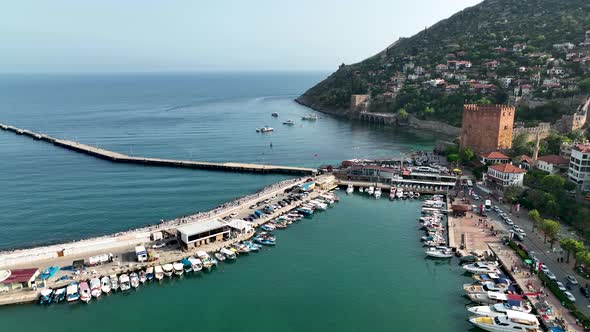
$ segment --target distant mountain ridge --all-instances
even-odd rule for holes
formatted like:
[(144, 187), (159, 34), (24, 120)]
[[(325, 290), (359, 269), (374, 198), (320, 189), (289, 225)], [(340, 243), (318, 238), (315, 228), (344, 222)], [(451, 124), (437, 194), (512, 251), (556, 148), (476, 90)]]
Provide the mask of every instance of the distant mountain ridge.
[(541, 115), (526, 111), (531, 107), (528, 101), (541, 99), (545, 101), (558, 100), (587, 93), (581, 82), (590, 74), (590, 7), (590, 1), (584, 0), (555, 1), (551, 0), (486, 0), (479, 4), (465, 9), (408, 38), (401, 38), (379, 53), (356, 64), (339, 66), (338, 70), (296, 99), (300, 103), (321, 111), (342, 115), (350, 115), (350, 102), (352, 94), (371, 94), (370, 111), (396, 113), (401, 109), (419, 119), (434, 120), (457, 126), (460, 122), (462, 105), (466, 103), (520, 103), (524, 110), (521, 120), (527, 122), (551, 121), (572, 110), (562, 105)]

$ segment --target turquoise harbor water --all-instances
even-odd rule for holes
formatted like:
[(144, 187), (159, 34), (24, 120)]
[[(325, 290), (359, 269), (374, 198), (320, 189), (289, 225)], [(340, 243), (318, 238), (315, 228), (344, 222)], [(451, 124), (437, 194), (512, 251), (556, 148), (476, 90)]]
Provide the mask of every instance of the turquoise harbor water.
[[(355, 195), (343, 197), (339, 205), (278, 233), (278, 246), (239, 259), (233, 264), (223, 264), (213, 273), (141, 287), (138, 291), (104, 297), (87, 305), (78, 304), (43, 307), (35, 305), (0, 307), (1, 326), (11, 331), (31, 331), (50, 328), (62, 331), (100, 331), (111, 330), (166, 331), (192, 329), (231, 331), (238, 329), (265, 331), (337, 330), (344, 331), (388, 330), (413, 331), (463, 331), (469, 329), (460, 285), (468, 281), (455, 262), (443, 263), (424, 259), (416, 220), (421, 203), (378, 201)], [(325, 115), (314, 124), (299, 121), (309, 110), (292, 102), (293, 98), (324, 77), (324, 73), (290, 73), (256, 74), (238, 74), (51, 76), (0, 76), (0, 122), (135, 155), (183, 159), (250, 162), (308, 166), (333, 163), (349, 158), (396, 156), (415, 149), (431, 149), (435, 139), (427, 134), (348, 122)], [(2, 212), (0, 219), (0, 249), (30, 246), (109, 233), (211, 208), (230, 199), (252, 192), (285, 177), (226, 173), (113, 164), (9, 133), (0, 132), (0, 173)], [(268, 124), (276, 129), (269, 136), (256, 133), (254, 129)], [(298, 123), (292, 127), (282, 126), (282, 121), (291, 118)], [(271, 118), (271, 112), (281, 113), (278, 119)]]

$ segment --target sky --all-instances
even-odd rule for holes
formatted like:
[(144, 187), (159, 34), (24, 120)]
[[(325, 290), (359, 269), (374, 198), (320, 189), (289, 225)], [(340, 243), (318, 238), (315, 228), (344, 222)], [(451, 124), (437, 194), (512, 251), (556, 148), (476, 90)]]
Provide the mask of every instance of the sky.
[(377, 53), (400, 37), (407, 37), (467, 7), (477, 4), (481, 0), (298, 0), (294, 1), (276, 0), (168, 0), (164, 1), (140, 0), (24, 0), (12, 1), (4, 0), (0, 14), (0, 72), (148, 72), (171, 71), (222, 71), (311, 70), (335, 70), (340, 63), (355, 63)]

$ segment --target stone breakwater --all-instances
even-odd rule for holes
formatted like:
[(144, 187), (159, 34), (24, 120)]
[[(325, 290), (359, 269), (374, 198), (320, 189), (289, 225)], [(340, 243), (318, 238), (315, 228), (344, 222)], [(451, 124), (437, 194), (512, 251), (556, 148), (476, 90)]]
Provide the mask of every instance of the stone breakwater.
[(184, 216), (144, 227), (123, 232), (65, 243), (25, 249), (19, 249), (0, 252), (0, 268), (31, 263), (43, 260), (70, 256), (81, 255), (88, 253), (113, 250), (117, 248), (133, 246), (137, 244), (151, 241), (152, 233), (169, 229), (179, 226), (222, 216), (249, 205), (259, 200), (279, 193), (290, 187), (303, 183), (308, 178), (298, 178), (285, 180), (266, 187), (257, 192), (223, 204), (207, 212), (201, 212), (188, 216)]

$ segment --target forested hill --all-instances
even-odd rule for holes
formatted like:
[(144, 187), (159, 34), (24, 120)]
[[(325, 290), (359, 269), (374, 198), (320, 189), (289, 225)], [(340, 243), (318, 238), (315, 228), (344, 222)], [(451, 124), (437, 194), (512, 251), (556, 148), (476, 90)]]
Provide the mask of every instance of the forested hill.
[[(437, 23), (409, 38), (402, 38), (378, 54), (356, 64), (340, 66), (337, 71), (299, 97), (297, 101), (320, 110), (344, 112), (349, 108), (351, 94), (371, 94), (370, 110), (380, 112), (405, 112), (422, 119), (437, 120), (455, 125), (460, 125), (462, 105), (466, 102), (505, 103), (518, 99), (524, 102), (522, 120), (529, 122), (555, 120), (563, 113), (571, 112), (571, 108), (555, 106), (561, 101), (575, 95), (590, 93), (590, 81), (586, 80), (590, 72), (590, 2), (586, 0), (487, 0)], [(526, 100), (534, 100), (536, 105), (546, 101), (555, 108), (538, 114), (527, 109)]]

